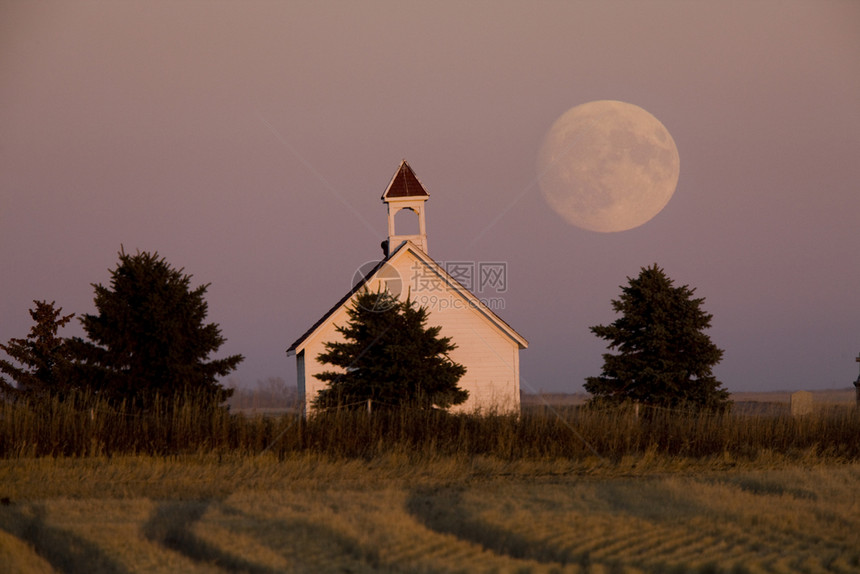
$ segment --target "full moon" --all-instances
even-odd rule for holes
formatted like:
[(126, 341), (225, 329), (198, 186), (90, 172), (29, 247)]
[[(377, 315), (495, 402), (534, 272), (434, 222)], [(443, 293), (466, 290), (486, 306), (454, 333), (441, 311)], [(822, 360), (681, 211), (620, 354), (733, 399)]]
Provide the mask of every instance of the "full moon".
[(659, 213), (670, 200), (677, 186), (680, 168), (679, 156), (674, 140), (663, 124), (647, 111), (635, 105), (618, 101), (602, 100), (582, 104), (570, 109), (555, 121), (544, 138), (537, 160), (538, 179), (542, 195), (553, 210), (570, 223), (585, 229), (600, 232), (625, 231), (642, 225)]

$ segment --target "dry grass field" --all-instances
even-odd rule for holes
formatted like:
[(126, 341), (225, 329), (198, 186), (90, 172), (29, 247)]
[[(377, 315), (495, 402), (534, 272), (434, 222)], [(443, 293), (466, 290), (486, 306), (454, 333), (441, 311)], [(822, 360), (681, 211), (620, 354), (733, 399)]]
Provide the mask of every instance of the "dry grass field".
[(30, 459), (0, 462), (0, 479), (6, 500), (0, 508), (0, 570), (7, 572), (784, 572), (860, 572), (860, 464), (823, 464), (812, 455), (808, 464), (772, 456), (761, 459), (756, 468), (741, 469), (721, 461), (660, 460), (646, 455), (613, 463), (593, 461), (522, 461), (515, 463), (488, 458), (435, 460), (417, 464), (399, 455), (367, 461), (331, 461), (310, 456), (280, 461), (269, 455), (218, 460), (214, 457), (87, 459)]
[[(745, 405), (755, 403), (760, 403), (783, 406), (787, 409), (791, 399), (792, 391), (773, 391), (769, 392), (738, 392), (730, 394), (732, 401), (737, 405)], [(549, 404), (557, 406), (582, 405), (587, 402), (588, 395), (583, 393), (571, 394), (524, 394), (523, 405), (530, 405)], [(850, 405), (855, 401), (856, 391), (851, 388), (812, 391), (813, 399), (813, 404), (820, 408), (824, 408), (836, 405)]]
[[(342, 414), (301, 423), (293, 418), (206, 414), (185, 406), (145, 416), (72, 405), (0, 409), (0, 572), (486, 572), (657, 573), (860, 572), (860, 416), (844, 401), (797, 420), (778, 410), (766, 415), (734, 414), (699, 416), (676, 413), (591, 412), (558, 401), (552, 406), (531, 406), (522, 417), (457, 417)], [(783, 404), (773, 396), (761, 403)]]

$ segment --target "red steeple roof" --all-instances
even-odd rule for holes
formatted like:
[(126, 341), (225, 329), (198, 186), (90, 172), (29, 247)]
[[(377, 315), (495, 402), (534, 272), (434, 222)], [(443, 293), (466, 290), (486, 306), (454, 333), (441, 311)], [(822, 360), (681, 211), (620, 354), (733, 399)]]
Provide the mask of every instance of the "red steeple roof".
[(424, 188), (407, 162), (403, 160), (384, 193), (382, 199), (401, 197), (430, 197)]

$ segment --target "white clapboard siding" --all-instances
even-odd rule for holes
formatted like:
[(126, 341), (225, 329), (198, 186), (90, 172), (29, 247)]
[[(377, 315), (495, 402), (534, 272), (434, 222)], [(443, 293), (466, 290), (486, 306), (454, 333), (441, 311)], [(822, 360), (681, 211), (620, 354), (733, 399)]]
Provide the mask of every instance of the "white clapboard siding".
[[(428, 326), (441, 326), (440, 336), (450, 337), (457, 347), (449, 356), (467, 369), (459, 383), (460, 387), (469, 392), (469, 399), (463, 404), (452, 408), (452, 412), (518, 412), (520, 405), (519, 368), (519, 350), (527, 345), (526, 341), (446, 273), (422, 251), (408, 241), (392, 253), (387, 262), (389, 269), (369, 277), (365, 286), (373, 292), (385, 286), (381, 277), (391, 280), (391, 267), (400, 275), (400, 299), (408, 297), (429, 311)], [(300, 394), (304, 395), (306, 410), (310, 413), (312, 400), (325, 385), (314, 376), (335, 367), (318, 363), (317, 356), (324, 351), (324, 343), (343, 340), (335, 327), (346, 324), (348, 317), (346, 311), (354, 302), (351, 298), (331, 312), (327, 318), (302, 340), (296, 349), (299, 359)]]

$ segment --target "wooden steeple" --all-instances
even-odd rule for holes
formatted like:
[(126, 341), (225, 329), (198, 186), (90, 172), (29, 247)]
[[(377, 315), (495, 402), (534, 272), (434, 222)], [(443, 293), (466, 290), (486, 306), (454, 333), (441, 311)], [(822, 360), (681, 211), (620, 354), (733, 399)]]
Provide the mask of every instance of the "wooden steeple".
[[(381, 198), (388, 208), (388, 237), (386, 255), (394, 250), (404, 241), (409, 240), (427, 254), (427, 241), (425, 211), (425, 202), (429, 199), (429, 195), (407, 162), (403, 160), (395, 173)], [(418, 234), (398, 234), (395, 228), (395, 215), (403, 209), (411, 210), (418, 215)]]

